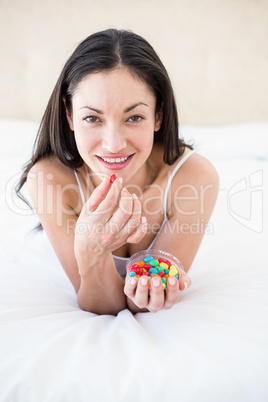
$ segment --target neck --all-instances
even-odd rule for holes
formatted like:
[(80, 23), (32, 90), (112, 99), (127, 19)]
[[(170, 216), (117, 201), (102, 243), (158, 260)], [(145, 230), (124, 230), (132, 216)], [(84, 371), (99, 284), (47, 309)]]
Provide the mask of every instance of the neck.
[(141, 195), (146, 189), (148, 187), (152, 184), (155, 179), (157, 175), (157, 170), (149, 160), (147, 160), (146, 164), (141, 168), (129, 182), (125, 183), (123, 183), (124, 185), (130, 193), (135, 193), (139, 198)]

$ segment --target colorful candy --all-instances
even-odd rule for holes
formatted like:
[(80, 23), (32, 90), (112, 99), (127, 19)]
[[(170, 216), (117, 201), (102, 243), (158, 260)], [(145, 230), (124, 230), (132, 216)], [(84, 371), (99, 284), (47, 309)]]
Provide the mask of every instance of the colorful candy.
[(110, 178), (110, 183), (113, 183), (116, 179), (117, 178), (116, 174), (112, 174)]
[(158, 277), (161, 281), (164, 290), (166, 290), (167, 284), (167, 279), (172, 276), (177, 278), (179, 281), (179, 271), (169, 260), (165, 260), (162, 258), (156, 259), (151, 256), (146, 256), (143, 260), (137, 261), (130, 266), (129, 271), (129, 276), (138, 278), (138, 279), (142, 276), (149, 276), (149, 292), (151, 288), (151, 282), (152, 278)]

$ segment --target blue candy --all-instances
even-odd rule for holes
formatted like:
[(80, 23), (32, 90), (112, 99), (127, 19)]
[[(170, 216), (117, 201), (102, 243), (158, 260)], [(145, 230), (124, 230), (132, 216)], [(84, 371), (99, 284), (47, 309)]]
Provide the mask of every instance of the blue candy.
[(144, 258), (144, 262), (147, 263), (155, 258), (151, 257), (153, 256), (148, 256)]
[(149, 271), (151, 274), (158, 274), (158, 270), (155, 268), (150, 268)]
[(132, 277), (136, 275), (137, 274), (133, 271), (131, 272), (130, 272), (129, 276)]

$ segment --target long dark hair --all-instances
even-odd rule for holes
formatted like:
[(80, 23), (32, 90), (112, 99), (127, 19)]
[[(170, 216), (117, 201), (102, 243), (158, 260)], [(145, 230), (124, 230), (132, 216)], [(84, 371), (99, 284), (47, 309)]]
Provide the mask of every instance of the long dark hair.
[(32, 166), (41, 159), (50, 155), (54, 155), (65, 165), (73, 169), (81, 167), (83, 163), (67, 120), (65, 107), (63, 99), (65, 99), (67, 108), (71, 111), (73, 94), (78, 84), (86, 75), (107, 70), (112, 70), (120, 66), (125, 66), (136, 76), (145, 81), (156, 96), (156, 113), (163, 107), (163, 118), (161, 127), (154, 137), (154, 143), (164, 144), (164, 154), (163, 158), (165, 163), (172, 165), (183, 152), (186, 144), (179, 137), (177, 108), (171, 83), (167, 71), (151, 45), (143, 38), (129, 31), (112, 29), (108, 29), (91, 35), (79, 44), (64, 66), (50, 98), (39, 128), (35, 142), (32, 157), (25, 167), (16, 189), (17, 195), (23, 198), (20, 191), (27, 179), (27, 175)]

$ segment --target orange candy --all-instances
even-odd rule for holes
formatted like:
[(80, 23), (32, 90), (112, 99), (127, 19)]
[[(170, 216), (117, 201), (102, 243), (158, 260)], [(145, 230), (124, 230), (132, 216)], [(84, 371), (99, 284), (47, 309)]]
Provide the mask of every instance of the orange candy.
[(144, 260), (143, 262), (142, 260), (137, 263), (137, 264), (139, 267), (143, 267), (145, 263), (144, 264)]

